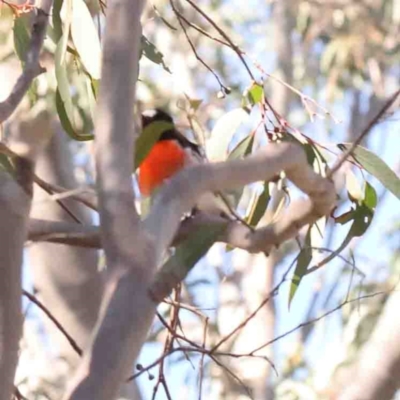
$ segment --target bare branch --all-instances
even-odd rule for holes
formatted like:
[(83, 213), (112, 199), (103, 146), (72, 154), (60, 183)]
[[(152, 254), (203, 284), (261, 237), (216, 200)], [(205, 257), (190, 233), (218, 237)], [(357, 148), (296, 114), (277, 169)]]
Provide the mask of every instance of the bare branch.
[(23, 291), (23, 295), (26, 297), (46, 314), (47, 317), (54, 323), (58, 330), (62, 333), (76, 353), (80, 356), (82, 355), (82, 351), (74, 339), (68, 333), (63, 326), (45, 306), (37, 299), (37, 297), (28, 292), (24, 290)]
[(6, 100), (0, 103), (0, 123), (1, 123), (8, 119), (15, 110), (28, 90), (34, 78), (35, 78), (45, 70), (39, 66), (39, 58), (46, 32), (50, 10), (52, 6), (52, 0), (42, 0), (41, 6), (36, 9), (36, 15), (32, 25), (30, 44), (27, 53), (24, 68), (22, 73), (18, 79), (12, 91)]
[(216, 30), (229, 44), (232, 49), (238, 56), (245, 68), (248, 74), (253, 81), (256, 80), (251, 70), (247, 64), (241, 51), (239, 47), (232, 41), (227, 33), (216, 23), (211, 19), (209, 15), (202, 10), (196, 3), (190, 0), (186, 0), (195, 10), (213, 26)]
[(98, 212), (97, 199), (94, 193), (87, 188), (81, 188), (75, 189), (71, 191), (58, 185), (47, 182), (36, 175), (34, 177), (34, 182), (40, 186), (44, 190), (49, 193), (55, 193), (61, 195), (59, 196), (53, 195), (52, 200), (58, 201), (68, 197), (81, 203), (85, 205), (89, 208)]

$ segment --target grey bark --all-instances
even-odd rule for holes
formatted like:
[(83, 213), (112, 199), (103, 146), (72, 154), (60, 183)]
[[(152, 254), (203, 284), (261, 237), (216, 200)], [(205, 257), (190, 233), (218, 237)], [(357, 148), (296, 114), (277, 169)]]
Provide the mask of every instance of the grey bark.
[(30, 203), (30, 198), (14, 180), (4, 172), (0, 172), (0, 278), (0, 389), (0, 400), (9, 400), (12, 396), (15, 371), (18, 359), (19, 341), (22, 330), (21, 297), (21, 268), (23, 253), (23, 247), (26, 235)]
[[(384, 308), (383, 312), (376, 325), (371, 337), (362, 350), (355, 364), (348, 369), (341, 390), (334, 395), (334, 400), (388, 400), (392, 399), (400, 385), (400, 319), (398, 316), (398, 312), (400, 305), (400, 293), (394, 289)], [(352, 376), (351, 381), (347, 377)]]
[[(282, 0), (275, 2), (273, 8), (273, 34), (275, 46), (274, 46), (277, 58), (277, 70), (276, 74), (281, 80), (290, 85), (293, 83), (293, 56), (292, 35), (294, 24), (294, 19), (292, 13), (294, 5), (291, 0)], [(275, 83), (273, 89), (271, 99), (274, 107), (285, 119), (290, 109), (290, 103), (293, 96), (292, 92), (287, 88), (281, 84)]]
[(9, 400), (13, 391), (13, 382), (18, 358), (19, 342), (22, 330), (21, 297), (22, 293), (21, 286), (21, 267), (23, 255), (23, 248), (28, 232), (29, 213), (31, 204), (34, 162), (47, 140), (46, 134), (48, 126), (48, 120), (42, 115), (28, 123), (22, 124), (13, 123), (8, 143), (12, 152), (20, 156), (15, 157), (13, 177), (2, 171), (0, 173), (0, 294), (0, 399)]

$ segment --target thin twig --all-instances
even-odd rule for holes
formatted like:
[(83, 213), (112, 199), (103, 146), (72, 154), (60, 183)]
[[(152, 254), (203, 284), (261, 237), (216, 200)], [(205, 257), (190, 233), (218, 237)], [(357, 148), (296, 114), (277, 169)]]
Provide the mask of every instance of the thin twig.
[(386, 102), (383, 106), (375, 116), (368, 124), (361, 133), (352, 144), (342, 155), (332, 168), (327, 174), (328, 179), (332, 177), (335, 172), (339, 169), (349, 156), (351, 156), (355, 149), (378, 122), (389, 108), (393, 105), (397, 98), (400, 94), (400, 89), (398, 89)]
[[(34, 175), (33, 180), (40, 187), (49, 194), (53, 196), (54, 192), (52, 186), (52, 185), (44, 181), (36, 175)], [(70, 210), (68, 206), (66, 206), (64, 202), (58, 199), (55, 200), (59, 205), (76, 223), (81, 224), (82, 224), (82, 221), (76, 216), (74, 212)]]
[(243, 387), (250, 399), (253, 399), (253, 397), (250, 390), (240, 378), (228, 367), (220, 361), (218, 359), (215, 355), (216, 354), (209, 354), (209, 357), (219, 366), (223, 369), (233, 378)]
[[(39, 177), (35, 174), (33, 174), (33, 181), (46, 192), (51, 195), (55, 193), (62, 193), (68, 191), (68, 190), (57, 185), (48, 183)], [(18, 160), (19, 156), (13, 151), (4, 143), (0, 141), (0, 153), (1, 153), (15, 160)], [(55, 200), (64, 211), (76, 222), (82, 224), (81, 220), (59, 199)], [(94, 206), (93, 203), (79, 195), (74, 195), (74, 199), (79, 201), (89, 207), (93, 209)]]
[(321, 320), (337, 311), (346, 305), (365, 299), (376, 297), (376, 296), (387, 295), (388, 291), (382, 291), (371, 294), (369, 294), (352, 299), (348, 299), (344, 301), (342, 301), (339, 305), (328, 311), (318, 317), (312, 319), (299, 324), (290, 330), (278, 336), (262, 345), (258, 347), (250, 353), (252, 355), (257, 352), (268, 346), (289, 335), (296, 331), (301, 329), (306, 326), (320, 321)]
[(227, 341), (233, 336), (240, 330), (244, 328), (250, 320), (254, 318), (257, 313), (271, 300), (271, 298), (275, 296), (281, 286), (286, 280), (287, 276), (296, 262), (300, 254), (300, 252), (294, 259), (285, 272), (282, 278), (277, 284), (268, 294), (262, 301), (256, 309), (252, 312), (239, 324), (228, 334), (221, 339), (211, 350), (211, 353), (214, 353), (221, 345)]
[(222, 92), (225, 93), (229, 92), (229, 88), (228, 88), (224, 85), (219, 77), (213, 69), (201, 58), (197, 52), (196, 48), (190, 38), (185, 27), (184, 26), (182, 22), (182, 16), (176, 8), (174, 2), (174, 0), (170, 0), (170, 3), (173, 10), (177, 17), (178, 21), (191, 48), (193, 53), (198, 61), (214, 76), (218, 83)]
[(72, 337), (65, 329), (62, 325), (54, 316), (48, 309), (44, 304), (39, 301), (36, 296), (33, 295), (25, 290), (23, 290), (23, 295), (26, 297), (46, 314), (47, 317), (55, 324), (57, 328), (64, 336), (75, 352), (80, 356), (82, 356), (83, 352), (76, 342)]
[(61, 200), (64, 198), (70, 198), (81, 203), (94, 211), (98, 212), (97, 202), (88, 198), (84, 193), (86, 189), (84, 188), (77, 188), (70, 190), (58, 185), (47, 182), (36, 175), (34, 177), (34, 182), (40, 186), (44, 190), (48, 193), (52, 194), (51, 199), (55, 201)]
[(256, 80), (253, 74), (244, 58), (242, 53), (239, 47), (230, 39), (229, 35), (226, 34), (225, 31), (216, 24), (205, 12), (192, 1), (190, 0), (186, 0), (194, 9), (214, 27), (218, 32), (230, 45), (233, 51), (237, 54), (244, 66), (248, 73), (250, 77), (253, 81), (257, 81)]
[[(202, 398), (203, 381), (204, 371), (204, 359), (205, 353), (202, 353), (199, 364), (199, 394), (198, 399), (201, 400)], [(208, 331), (208, 317), (204, 322), (203, 337), (202, 344), (202, 348), (205, 349), (206, 348), (206, 344)]]

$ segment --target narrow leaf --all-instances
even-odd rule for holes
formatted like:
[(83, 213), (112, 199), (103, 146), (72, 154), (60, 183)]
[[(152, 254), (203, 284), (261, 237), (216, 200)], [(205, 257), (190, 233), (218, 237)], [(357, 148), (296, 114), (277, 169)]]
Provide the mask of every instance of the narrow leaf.
[(87, 6), (83, 0), (73, 0), (72, 10), (71, 33), (72, 39), (84, 67), (93, 79), (100, 79), (101, 63), (101, 50), (99, 37), (93, 20)]
[[(392, 193), (400, 200), (400, 179), (386, 163), (379, 157), (375, 154), (365, 148), (361, 146), (357, 146), (354, 151), (353, 156), (358, 163), (368, 172), (380, 181), (384, 187)], [(342, 150), (346, 150), (351, 147), (351, 144), (344, 143), (337, 146)]]
[(154, 63), (162, 66), (167, 72), (171, 73), (170, 69), (168, 67), (165, 63), (164, 59), (164, 55), (158, 50), (154, 44), (149, 41), (146, 37), (142, 35), (141, 38), (141, 50), (143, 55), (147, 58)]
[(66, 14), (63, 32), (62, 36), (57, 45), (55, 53), (55, 71), (59, 95), (62, 101), (65, 112), (72, 126), (74, 126), (73, 119), (73, 106), (70, 92), (65, 59), (72, 15), (72, 0), (67, 0), (64, 4), (63, 11)]
[(62, 28), (61, 11), (63, 3), (63, 0), (54, 0), (53, 10), (52, 14), (53, 30), (53, 39), (55, 43), (59, 43), (58, 42), (61, 38), (63, 33)]
[(346, 213), (339, 217), (335, 218), (335, 220), (339, 219), (339, 223), (343, 224), (352, 220), (353, 222), (351, 227), (341, 245), (327, 257), (312, 268), (307, 271), (307, 274), (310, 273), (331, 261), (345, 249), (354, 237), (359, 237), (363, 235), (371, 224), (374, 214), (377, 198), (375, 190), (367, 181), (364, 192), (364, 199), (360, 203), (356, 203), (356, 208)]
[(269, 186), (268, 182), (264, 182), (263, 186), (264, 186), (263, 190), (254, 203), (249, 214), (246, 218), (248, 224), (255, 227), (259, 222), (264, 215), (267, 209), (270, 199), (271, 199), (269, 191)]
[(26, 18), (23, 16), (14, 19), (13, 33), (14, 43), (14, 47), (18, 57), (22, 63), (24, 63), (29, 46), (30, 36), (26, 24)]
[(249, 135), (242, 139), (230, 153), (228, 157), (229, 160), (239, 159), (242, 158), (251, 153), (252, 148), (254, 141), (254, 137), (253, 135)]
[(0, 153), (0, 170), (3, 171), (7, 172), (12, 175), (14, 175), (14, 168), (9, 158), (4, 154)]
[(309, 228), (306, 236), (304, 246), (301, 250), (297, 260), (296, 267), (292, 279), (289, 292), (289, 299), (288, 304), (289, 308), (297, 291), (301, 281), (307, 273), (307, 269), (311, 261), (312, 257), (311, 241), (311, 237), (310, 233), (312, 228)]
[(57, 89), (56, 94), (56, 109), (62, 126), (66, 133), (73, 139), (79, 141), (86, 141), (94, 139), (94, 135), (90, 134), (83, 134), (75, 130), (69, 118), (65, 108), (64, 103), (61, 98), (60, 92)]

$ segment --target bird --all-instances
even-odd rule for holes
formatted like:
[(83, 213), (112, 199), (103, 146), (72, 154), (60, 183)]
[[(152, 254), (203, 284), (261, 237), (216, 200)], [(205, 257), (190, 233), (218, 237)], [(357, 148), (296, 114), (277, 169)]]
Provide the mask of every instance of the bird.
[[(139, 166), (138, 179), (139, 190), (143, 196), (150, 196), (167, 180), (184, 168), (191, 165), (208, 162), (201, 147), (191, 141), (176, 128), (173, 118), (167, 112), (157, 107), (156, 109), (146, 110), (141, 114), (142, 126), (142, 131), (151, 124), (155, 122), (165, 122), (171, 126), (163, 130), (159, 138)], [(236, 215), (225, 199), (216, 193), (208, 192), (200, 196), (192, 212), (201, 211), (229, 219), (237, 219)]]

